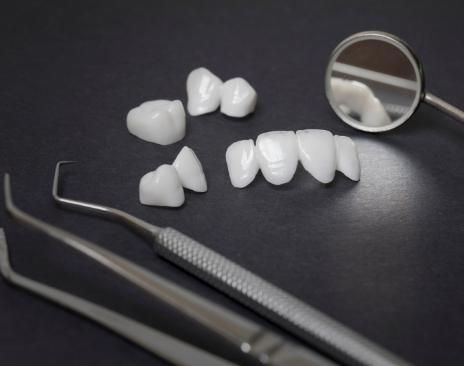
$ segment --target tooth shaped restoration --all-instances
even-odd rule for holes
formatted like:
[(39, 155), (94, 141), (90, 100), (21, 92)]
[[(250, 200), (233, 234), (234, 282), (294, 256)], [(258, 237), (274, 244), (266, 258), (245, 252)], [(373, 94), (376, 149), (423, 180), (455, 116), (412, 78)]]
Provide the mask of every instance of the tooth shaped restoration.
[(139, 185), (139, 199), (142, 204), (147, 205), (174, 207), (180, 207), (185, 201), (184, 192), (181, 181), (176, 170), (172, 165), (165, 164), (158, 167), (155, 171), (145, 174), (141, 179)]
[(355, 144), (352, 139), (346, 136), (337, 136), (336, 134), (335, 138), (336, 153), (337, 159), (337, 170), (341, 172), (350, 179), (354, 181), (360, 181), (360, 162), (356, 145)]
[(391, 119), (382, 104), (379, 99), (374, 96), (370, 98), (364, 107), (361, 116), (361, 122), (369, 126), (375, 127), (382, 126), (386, 125), (391, 123)]
[(259, 166), (263, 175), (268, 182), (275, 185), (280, 185), (289, 182), (295, 174), (298, 162), (298, 150), (296, 137), (294, 131), (272, 131), (258, 135), (256, 142), (256, 155)]
[(316, 179), (322, 183), (328, 183), (333, 181), (337, 165), (337, 161), (335, 143), (334, 137), (330, 131), (315, 129), (308, 129), (306, 130), (300, 130), (296, 132), (298, 147), (299, 159), (305, 169)]
[(253, 140), (249, 139), (250, 140), (242, 140), (235, 142), (228, 147), (226, 153), (226, 161), (231, 182), (234, 187), (239, 188), (245, 187), (253, 181), (259, 169), (258, 162), (256, 156)]
[(190, 115), (197, 116), (215, 111), (219, 107), (221, 100), (221, 90), (223, 83), (223, 81), (203, 66), (192, 71), (187, 78), (187, 89), (188, 101), (187, 108)]
[(156, 100), (143, 103), (139, 106), (130, 110), (127, 116), (127, 127), (130, 133), (145, 141), (156, 143), (162, 145), (166, 145), (171, 144), (180, 140), (185, 136), (186, 123), (185, 118), (185, 112), (181, 101), (177, 100), (172, 101), (164, 100)]
[(221, 108), (221, 112), (226, 115), (232, 117), (243, 117), (253, 112), (255, 108), (257, 100), (257, 94), (253, 87), (243, 78), (238, 77), (229, 80), (224, 83), (222, 87)]
[(192, 149), (186, 146), (184, 146), (177, 156), (173, 164), (178, 174), (183, 187), (192, 190), (196, 192), (207, 192), (207, 184), (206, 180), (201, 163)]
[(331, 86), (335, 100), (343, 111), (348, 114), (352, 111), (361, 116), (361, 122), (369, 126), (376, 127), (386, 125), (391, 123), (391, 119), (384, 107), (380, 101), (366, 84), (356, 81), (333, 77), (331, 80)]

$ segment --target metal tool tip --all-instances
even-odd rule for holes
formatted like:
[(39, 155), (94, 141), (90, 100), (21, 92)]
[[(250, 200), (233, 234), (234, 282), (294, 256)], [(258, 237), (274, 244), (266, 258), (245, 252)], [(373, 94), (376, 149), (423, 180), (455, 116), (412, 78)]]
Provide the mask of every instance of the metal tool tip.
[(62, 161), (58, 161), (56, 165), (57, 166), (68, 164), (73, 164), (79, 162), (77, 161), (68, 160), (64, 160)]
[(58, 161), (55, 168), (55, 171), (53, 180), (52, 195), (55, 200), (59, 201), (61, 198), (58, 193), (59, 187), (59, 183), (60, 167), (61, 165), (78, 163), (76, 162), (78, 161)]

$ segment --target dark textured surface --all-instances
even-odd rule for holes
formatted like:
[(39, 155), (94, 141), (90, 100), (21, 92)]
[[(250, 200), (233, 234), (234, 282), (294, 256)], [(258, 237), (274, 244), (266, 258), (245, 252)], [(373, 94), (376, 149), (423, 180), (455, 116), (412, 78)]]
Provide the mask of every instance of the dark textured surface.
[[(64, 190), (67, 195), (116, 206), (162, 226), (173, 226), (253, 271), (416, 364), (427, 365), (463, 364), (464, 332), (464, 244), (464, 126), (423, 105), (409, 122), (392, 133), (376, 136), (356, 132), (338, 121), (326, 102), (323, 90), (323, 73), (331, 49), (348, 34), (367, 29), (382, 29), (406, 38), (423, 60), (430, 90), (452, 103), (464, 105), (463, 2), (319, 2), (181, 2), (129, 1), (33, 2), (2, 5), (0, 20), (2, 52), (0, 58), (0, 171), (10, 171), (17, 204), (38, 216), (95, 241), (210, 298), (258, 320), (252, 313), (153, 255), (148, 245), (118, 225), (58, 209), (49, 197), (54, 164), (60, 159), (77, 159), (81, 165), (66, 169)], [(160, 360), (87, 321), (0, 282), (0, 364), (6, 365), (165, 365)], [(12, 261), (17, 270), (106, 305), (244, 364), (238, 353), (186, 319), (55, 242), (15, 224), (2, 211), (0, 218), (11, 247)], [(248, 189), (236, 190), (229, 183), (224, 157), (225, 148), (236, 139), (251, 138), (270, 129), (322, 128), (353, 137), (358, 144), (363, 168), (361, 183), (354, 183), (338, 175), (334, 183), (324, 188), (300, 169), (293, 182), (283, 187), (269, 186), (260, 175)], [(219, 113), (188, 119), (188, 134), (182, 142), (164, 148), (132, 137), (125, 128), (125, 115), (130, 108), (148, 99), (166, 98), (186, 101), (185, 80), (189, 70), (204, 65), (224, 79), (243, 75), (259, 92), (258, 110), (246, 120), (230, 120)], [(162, 163), (170, 162), (184, 144), (193, 148), (204, 165), (210, 187), (207, 194), (186, 193), (187, 204), (180, 210), (143, 207), (137, 203), (138, 178)]]

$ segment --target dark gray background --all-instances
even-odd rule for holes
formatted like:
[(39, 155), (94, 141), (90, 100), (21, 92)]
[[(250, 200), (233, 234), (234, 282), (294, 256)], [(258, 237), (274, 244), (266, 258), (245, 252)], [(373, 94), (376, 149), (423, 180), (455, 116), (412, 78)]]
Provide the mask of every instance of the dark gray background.
[[(124, 1), (69, 1), (1, 3), (0, 101), (0, 172), (10, 171), (17, 205), (42, 218), (99, 243), (214, 300), (256, 319), (255, 315), (154, 255), (143, 241), (116, 224), (56, 208), (49, 195), (54, 165), (60, 159), (77, 159), (82, 164), (66, 169), (64, 192), (69, 196), (119, 207), (159, 225), (176, 227), (411, 361), (423, 365), (454, 365), (463, 363), (464, 333), (464, 243), (464, 126), (424, 104), (406, 125), (390, 133), (377, 136), (356, 132), (339, 121), (329, 107), (322, 88), (325, 66), (333, 46), (351, 33), (372, 29), (386, 30), (407, 39), (423, 60), (430, 90), (446, 100), (464, 107), (464, 26), (462, 1), (446, 2), (364, 1), (309, 2), (229, 1)], [(162, 365), (166, 363), (90, 322), (0, 282), (0, 364), (9, 365)], [(116, 309), (245, 365), (237, 352), (191, 322), (50, 239), (15, 224), (2, 211), (0, 219), (9, 239), (12, 261), (17, 270)], [(235, 190), (229, 182), (224, 156), (227, 145), (239, 139), (252, 138), (268, 130), (322, 128), (353, 137), (358, 144), (362, 166), (362, 180), (357, 184), (340, 175), (326, 188), (300, 169), (292, 182), (280, 188), (269, 185), (260, 175), (248, 189)], [(188, 132), (184, 141), (165, 147), (144, 142), (127, 133), (124, 120), (128, 110), (146, 100), (162, 98), (186, 100), (185, 81), (190, 70), (204, 65), (224, 79), (242, 75), (257, 89), (259, 97), (256, 113), (245, 120), (232, 120), (218, 113), (188, 119)], [(186, 205), (180, 210), (141, 206), (138, 202), (138, 180), (143, 174), (173, 160), (183, 144), (193, 148), (204, 165), (210, 190), (205, 194), (186, 193)]]

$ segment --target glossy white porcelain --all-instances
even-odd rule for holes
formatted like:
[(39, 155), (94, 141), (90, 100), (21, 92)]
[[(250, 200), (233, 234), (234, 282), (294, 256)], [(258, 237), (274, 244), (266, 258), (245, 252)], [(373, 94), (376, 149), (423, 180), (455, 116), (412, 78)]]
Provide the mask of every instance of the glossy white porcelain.
[(186, 125), (185, 112), (181, 101), (177, 100), (172, 101), (164, 100), (155, 100), (146, 102), (137, 107), (130, 110), (127, 116), (127, 127), (130, 133), (145, 141), (165, 145), (171, 144), (180, 140), (185, 136)]
[(221, 108), (221, 112), (226, 115), (232, 117), (244, 117), (255, 110), (257, 99), (257, 94), (253, 87), (244, 79), (239, 77), (228, 80), (224, 83), (222, 87)]
[(294, 131), (272, 131), (258, 135), (256, 142), (256, 155), (259, 166), (263, 175), (268, 182), (275, 185), (280, 185), (289, 182), (294, 176), (298, 163), (298, 150), (296, 137)]
[(190, 115), (197, 116), (215, 111), (219, 107), (221, 100), (221, 89), (223, 84), (222, 80), (207, 69), (203, 67), (201, 67), (192, 71), (187, 78), (187, 92), (188, 100), (187, 109)]
[(322, 183), (330, 183), (334, 178), (337, 166), (336, 151), (334, 137), (330, 131), (317, 129), (308, 129), (306, 130), (300, 130), (296, 132), (298, 145), (299, 159), (304, 168), (316, 179)]
[(337, 163), (337, 170), (341, 172), (350, 179), (356, 181), (360, 181), (360, 173), (361, 171), (360, 162), (356, 145), (352, 139), (346, 136), (339, 136), (335, 135), (335, 140)]
[(194, 152), (190, 147), (184, 146), (179, 153), (173, 163), (173, 165), (177, 171), (183, 187), (197, 192), (207, 192), (207, 184), (205, 175), (203, 171), (202, 165)]
[(299, 161), (308, 172), (316, 179), (325, 184), (332, 182), (337, 169), (353, 181), (359, 181), (361, 169), (360, 162), (356, 145), (351, 138), (344, 136), (335, 136), (329, 131), (317, 129), (308, 129), (306, 130), (299, 130), (295, 133), (291, 131), (272, 131), (258, 135), (255, 147), (252, 140), (242, 140), (235, 142), (229, 146), (226, 152), (226, 161), (231, 182), (234, 187), (242, 188), (250, 184), (254, 179), (259, 169), (267, 181), (275, 185), (285, 184), (293, 178)]
[(155, 171), (145, 174), (141, 179), (139, 185), (139, 199), (142, 204), (147, 205), (174, 207), (178, 207), (182, 205), (185, 199), (184, 194), (184, 190), (180, 179), (176, 169), (171, 165), (165, 164), (158, 167)]
[(242, 140), (235, 142), (228, 147), (226, 153), (226, 161), (231, 182), (234, 187), (238, 188), (242, 188), (250, 184), (254, 179), (259, 169), (258, 161), (257, 160), (253, 140), (249, 139), (250, 140)]
[(348, 114), (352, 111), (359, 115), (362, 123), (368, 126), (376, 127), (377, 126), (383, 126), (391, 123), (391, 119), (382, 104), (369, 87), (361, 82), (332, 77), (331, 82), (332, 91), (336, 102), (338, 103), (344, 112)]

